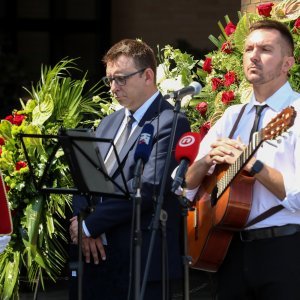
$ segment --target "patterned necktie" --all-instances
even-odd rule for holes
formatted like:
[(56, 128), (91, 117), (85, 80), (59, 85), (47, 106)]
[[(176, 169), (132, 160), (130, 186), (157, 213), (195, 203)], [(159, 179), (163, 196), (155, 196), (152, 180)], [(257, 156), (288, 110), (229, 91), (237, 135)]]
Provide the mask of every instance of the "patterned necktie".
[[(130, 135), (132, 127), (132, 123), (133, 124), (135, 120), (133, 116), (132, 115), (128, 115), (130, 116), (127, 116), (127, 122), (121, 134), (115, 143), (115, 145), (117, 153), (118, 154), (120, 153), (123, 147), (126, 143)], [(109, 156), (105, 162), (106, 167), (108, 174), (112, 170), (117, 160), (114, 152), (112, 148), (111, 150), (112, 150), (109, 155)]]
[(259, 122), (261, 115), (262, 111), (269, 105), (264, 104), (266, 105), (259, 106), (261, 105), (255, 105), (256, 113), (254, 121), (253, 126), (250, 133), (249, 141), (251, 141), (253, 135), (258, 129)]

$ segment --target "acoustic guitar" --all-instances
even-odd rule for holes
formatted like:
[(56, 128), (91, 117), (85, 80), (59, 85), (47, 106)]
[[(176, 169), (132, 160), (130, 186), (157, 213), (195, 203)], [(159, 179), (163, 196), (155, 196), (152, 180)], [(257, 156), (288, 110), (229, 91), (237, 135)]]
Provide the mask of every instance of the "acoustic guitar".
[(234, 232), (240, 230), (245, 226), (248, 219), (252, 203), (252, 190), (255, 179), (249, 175), (249, 173), (243, 170), (244, 167), (264, 141), (275, 139), (293, 125), (296, 114), (295, 109), (291, 106), (286, 108), (269, 122), (267, 126), (254, 134), (250, 143), (243, 151), (236, 161), (232, 165), (225, 164), (216, 166), (214, 173), (210, 176), (206, 176), (199, 189), (193, 203), (193, 208), (189, 213), (187, 219), (188, 243), (188, 255), (191, 257), (190, 266), (192, 268), (213, 272), (217, 271), (224, 259), (233, 236)]

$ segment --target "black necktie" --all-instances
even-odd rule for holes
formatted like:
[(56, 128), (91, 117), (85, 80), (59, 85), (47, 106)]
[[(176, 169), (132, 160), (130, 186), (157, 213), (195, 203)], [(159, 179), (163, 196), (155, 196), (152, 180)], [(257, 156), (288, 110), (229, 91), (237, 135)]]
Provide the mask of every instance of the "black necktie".
[[(129, 137), (131, 132), (132, 126), (135, 120), (133, 116), (132, 115), (128, 115), (130, 116), (127, 116), (127, 122), (121, 134), (118, 139), (115, 143), (116, 150), (118, 154), (120, 153), (122, 149)], [(113, 148), (105, 162), (106, 168), (109, 174), (116, 162), (116, 157), (114, 152), (113, 150)]]
[(255, 105), (256, 113), (254, 121), (253, 126), (250, 133), (249, 141), (251, 141), (253, 135), (258, 129), (259, 122), (261, 115), (262, 111), (268, 106), (266, 104), (261, 106), (259, 105)]

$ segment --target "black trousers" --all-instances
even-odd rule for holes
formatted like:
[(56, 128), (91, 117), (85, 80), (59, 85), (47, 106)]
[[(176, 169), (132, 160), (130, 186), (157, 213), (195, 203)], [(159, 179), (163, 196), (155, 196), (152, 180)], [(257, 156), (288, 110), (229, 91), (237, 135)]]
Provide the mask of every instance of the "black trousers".
[(238, 234), (235, 235), (231, 244), (225, 260), (216, 275), (217, 279), (217, 300), (246, 300), (250, 299), (261, 300), (300, 300), (300, 232), (293, 235), (247, 242), (241, 241)]
[[(113, 253), (115, 252), (111, 249), (106, 252), (108, 260), (96, 265), (94, 263), (84, 264), (82, 287), (82, 300), (128, 300), (129, 280), (129, 270), (127, 266), (128, 264), (126, 261), (120, 262), (118, 253)], [(162, 299), (162, 280), (156, 281), (148, 281), (143, 300), (158, 300)], [(74, 277), (70, 276), (69, 300), (78, 300), (78, 276)], [(168, 292), (169, 296), (166, 300), (170, 300), (173, 288), (176, 280), (170, 280), (168, 286)], [(130, 295), (130, 299), (134, 299), (134, 291), (132, 286)]]

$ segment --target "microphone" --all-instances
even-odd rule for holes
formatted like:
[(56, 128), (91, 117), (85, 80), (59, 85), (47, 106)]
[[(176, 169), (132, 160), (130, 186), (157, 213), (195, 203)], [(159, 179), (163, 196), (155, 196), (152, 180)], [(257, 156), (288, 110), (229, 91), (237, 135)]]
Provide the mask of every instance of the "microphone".
[(191, 82), (189, 86), (183, 88), (177, 91), (170, 92), (170, 93), (165, 95), (164, 98), (167, 99), (172, 98), (177, 99), (181, 99), (186, 96), (189, 95), (196, 95), (201, 91), (202, 87), (200, 83), (194, 81), (192, 82)]
[(179, 140), (176, 146), (175, 151), (175, 158), (179, 164), (172, 186), (172, 192), (175, 192), (178, 188), (178, 187), (182, 185), (184, 178), (188, 168), (194, 161), (198, 153), (199, 148), (201, 139), (199, 133), (192, 132), (188, 132), (183, 134)]
[(136, 164), (134, 171), (133, 188), (135, 190), (139, 189), (140, 184), (140, 180), (142, 173), (144, 165), (146, 164), (149, 158), (152, 148), (152, 144), (154, 129), (153, 125), (148, 123), (149, 124), (145, 124), (139, 137), (134, 157)]

